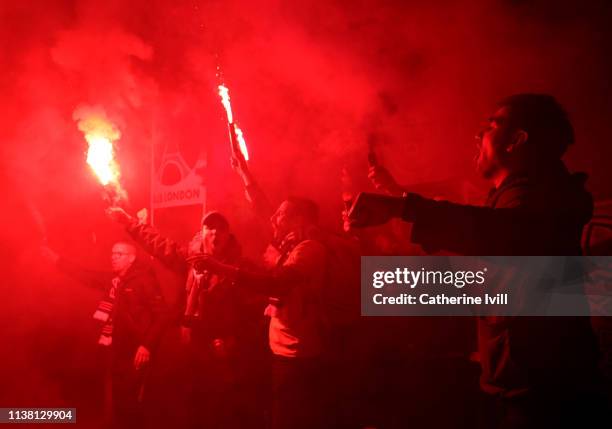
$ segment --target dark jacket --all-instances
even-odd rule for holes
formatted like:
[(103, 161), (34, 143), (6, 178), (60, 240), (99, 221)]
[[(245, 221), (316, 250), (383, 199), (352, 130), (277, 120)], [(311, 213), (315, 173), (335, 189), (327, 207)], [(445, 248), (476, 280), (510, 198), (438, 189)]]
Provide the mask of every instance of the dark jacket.
[[(165, 326), (167, 317), (166, 305), (160, 291), (159, 285), (152, 269), (137, 259), (121, 278), (117, 287), (112, 314), (113, 325), (112, 346), (115, 355), (124, 355), (132, 359), (137, 348), (141, 345), (152, 351), (157, 347)], [(104, 291), (107, 296), (112, 285), (112, 279), (117, 276), (111, 272), (90, 270), (84, 269), (75, 264), (60, 257), (58, 264), (60, 270), (89, 286)]]
[[(593, 207), (591, 195), (583, 188), (586, 176), (579, 174), (572, 175), (561, 164), (534, 174), (510, 177), (490, 193), (485, 208), (430, 200), (411, 193), (406, 200), (405, 219), (414, 222), (412, 239), (429, 251), (444, 250), (461, 254), (486, 256), (581, 255), (580, 239), (583, 227), (591, 218)], [(587, 388), (594, 379), (597, 360), (597, 346), (588, 317), (483, 317), (478, 320), (479, 349), (482, 368), (481, 387), (485, 392), (510, 397), (526, 394), (561, 394)]]
[[(194, 341), (207, 343), (216, 339), (229, 340), (233, 343), (252, 343), (253, 331), (259, 329), (257, 325), (262, 319), (263, 304), (240, 292), (233, 282), (226, 278), (205, 272), (199, 280), (195, 279), (196, 272), (187, 259), (193, 252), (198, 253), (200, 248), (197, 244), (200, 235), (196, 235), (188, 246), (181, 246), (172, 240), (164, 237), (152, 226), (134, 223), (128, 227), (128, 232), (136, 242), (143, 246), (145, 250), (157, 258), (169, 268), (178, 274), (185, 277), (184, 308), (181, 324), (193, 328)], [(230, 241), (222, 262), (233, 265), (243, 266), (247, 263), (241, 256), (240, 246), (234, 236), (230, 236)], [(202, 290), (197, 294), (190, 293), (195, 286)]]

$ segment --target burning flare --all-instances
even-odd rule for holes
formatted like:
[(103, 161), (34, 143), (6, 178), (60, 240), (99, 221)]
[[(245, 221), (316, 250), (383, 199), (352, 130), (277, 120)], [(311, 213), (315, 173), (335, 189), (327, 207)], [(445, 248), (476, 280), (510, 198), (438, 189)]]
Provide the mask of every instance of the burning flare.
[(244, 136), (242, 130), (234, 123), (233, 119), (233, 115), (231, 106), (229, 94), (229, 89), (224, 85), (222, 84), (218, 86), (218, 92), (221, 98), (222, 105), (225, 109), (227, 115), (228, 125), (230, 128), (230, 137), (232, 140), (232, 145), (234, 142), (234, 136), (237, 141), (238, 147), (242, 155), (247, 162), (249, 159), (248, 150)]
[(85, 108), (79, 108), (74, 112), (73, 117), (77, 122), (78, 129), (83, 132), (89, 147), (87, 154), (87, 163), (94, 173), (109, 195), (108, 196), (114, 205), (121, 200), (125, 200), (127, 196), (120, 183), (120, 171), (119, 166), (115, 159), (115, 152), (113, 144), (117, 140), (122, 136), (119, 130), (107, 117), (103, 110), (99, 109)]
[(239, 148), (245, 160), (248, 161), (249, 159), (248, 149), (243, 134), (242, 130), (235, 124), (233, 124), (238, 142)]
[(89, 145), (89, 149), (87, 155), (87, 162), (90, 166), (102, 185), (107, 185), (112, 182), (117, 182), (119, 175), (119, 170), (114, 158), (114, 150), (111, 141), (106, 137), (93, 134), (85, 134), (85, 138)]
[(227, 115), (227, 119), (229, 124), (233, 123), (233, 116), (232, 111), (229, 94), (229, 89), (224, 85), (219, 85), (218, 87), (218, 91), (221, 98), (222, 105), (223, 105), (226, 111)]

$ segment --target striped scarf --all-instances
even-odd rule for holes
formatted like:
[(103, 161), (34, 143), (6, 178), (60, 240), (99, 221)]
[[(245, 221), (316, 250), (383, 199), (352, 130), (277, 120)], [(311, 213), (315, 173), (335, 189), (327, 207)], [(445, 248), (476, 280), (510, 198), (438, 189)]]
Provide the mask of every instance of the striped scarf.
[(94, 319), (103, 322), (103, 324), (98, 342), (98, 344), (105, 346), (110, 346), (112, 343), (112, 333), (113, 329), (112, 320), (112, 315), (116, 292), (118, 286), (120, 281), (120, 277), (114, 277), (112, 280), (112, 285), (109, 290), (108, 295), (105, 299), (101, 300), (93, 316)]

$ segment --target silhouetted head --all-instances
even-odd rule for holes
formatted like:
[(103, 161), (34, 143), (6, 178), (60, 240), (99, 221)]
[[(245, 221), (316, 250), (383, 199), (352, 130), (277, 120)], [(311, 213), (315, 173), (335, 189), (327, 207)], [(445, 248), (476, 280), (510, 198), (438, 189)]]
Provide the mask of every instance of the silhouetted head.
[(214, 211), (206, 214), (202, 220), (202, 252), (214, 255), (219, 255), (223, 252), (229, 241), (230, 237), (230, 228), (229, 223), (225, 217), (219, 212)]
[(543, 94), (517, 94), (501, 100), (498, 104), (498, 108), (478, 135), (479, 149), (476, 168), (483, 177), (495, 181), (513, 173), (550, 165), (560, 160), (570, 145), (574, 143), (574, 130), (563, 107), (552, 96)]

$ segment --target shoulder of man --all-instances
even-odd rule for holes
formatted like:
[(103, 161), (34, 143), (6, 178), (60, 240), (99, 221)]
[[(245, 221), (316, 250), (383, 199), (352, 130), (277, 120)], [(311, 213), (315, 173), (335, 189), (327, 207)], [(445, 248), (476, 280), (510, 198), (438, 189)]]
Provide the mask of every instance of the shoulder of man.
[(489, 205), (495, 208), (514, 208), (527, 206), (536, 191), (535, 187), (527, 178), (522, 178), (503, 185), (499, 189), (495, 191), (489, 201)]
[(310, 269), (314, 269), (324, 264), (326, 252), (325, 246), (320, 241), (312, 239), (308, 239), (297, 244), (291, 252), (283, 265), (286, 266), (301, 266)]
[(522, 208), (538, 212), (551, 210), (575, 213), (581, 218), (589, 219), (592, 213), (592, 195), (584, 189), (584, 180), (580, 174), (574, 174), (548, 180), (537, 181), (524, 178), (512, 181), (495, 192), (493, 198), (489, 201), (492, 207), (499, 208)]
[(315, 239), (306, 239), (297, 244), (291, 252), (291, 254), (308, 254), (325, 253), (325, 247), (321, 240)]
[(154, 270), (151, 264), (148, 263), (139, 259), (137, 259), (134, 264), (129, 270), (126, 274), (124, 278), (124, 282), (128, 283), (132, 283), (139, 286), (146, 287), (152, 285), (156, 287), (158, 286), (157, 282), (157, 278)]

